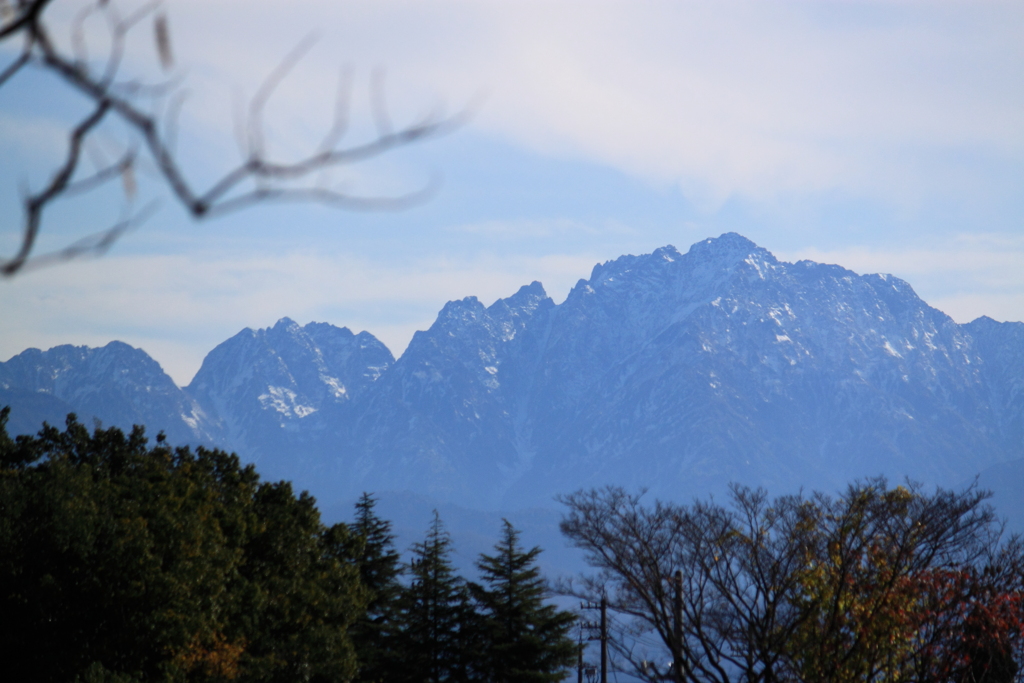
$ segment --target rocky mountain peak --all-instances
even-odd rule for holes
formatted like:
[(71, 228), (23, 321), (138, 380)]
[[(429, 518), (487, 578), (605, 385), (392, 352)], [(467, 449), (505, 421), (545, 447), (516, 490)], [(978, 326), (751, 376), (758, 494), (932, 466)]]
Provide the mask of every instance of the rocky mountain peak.
[(493, 309), (500, 304), (509, 309), (535, 309), (540, 303), (549, 298), (542, 284), (538, 281), (533, 281), (528, 285), (524, 285), (513, 295), (504, 299), (498, 299), (488, 310)]
[(277, 332), (284, 332), (297, 333), (303, 328), (289, 317), (281, 317), (270, 330)]
[(708, 238), (692, 245), (687, 253), (694, 258), (728, 264), (741, 262), (751, 257), (771, 263), (777, 262), (774, 256), (770, 252), (743, 236), (733, 232), (723, 234), (716, 238)]
[[(653, 495), (676, 500), (722, 490), (729, 481), (767, 486), (779, 492), (802, 486), (834, 490), (853, 478), (884, 474), (952, 486), (992, 464), (1024, 456), (1024, 323), (998, 323), (985, 317), (963, 326), (923, 302), (908, 283), (889, 275), (860, 275), (840, 266), (804, 261), (786, 264), (741, 235), (728, 233), (697, 243), (684, 253), (670, 246), (601, 263), (556, 306), (537, 281), (486, 307), (474, 296), (447, 303), (429, 330), (417, 333), (398, 361), (373, 335), (323, 323), (300, 325), (285, 317), (269, 328), (242, 331), (210, 352), (189, 388), (160, 390), (162, 370), (139, 350), (118, 343), (101, 350), (72, 347), (27, 352), (0, 366), (0, 390), (27, 402), (61, 396), (78, 406), (159, 405), (154, 396), (178, 396), (168, 409), (181, 424), (213, 425), (228, 446), (257, 463), (266, 476), (295, 479), (322, 498), (337, 499), (367, 490), (407, 489), (471, 506), (507, 509), (550, 502), (552, 495), (609, 483), (651, 489)], [(137, 412), (148, 425), (168, 420)]]
[(430, 329), (446, 330), (451, 326), (459, 327), (475, 321), (485, 314), (486, 309), (476, 296), (468, 296), (460, 300), (455, 300), (447, 302), (439, 313), (437, 318)]
[(7, 393), (7, 398), (0, 397), (0, 405), (9, 402), (16, 407), (22, 400), (41, 406), (48, 421), (61, 424), (67, 412), (76, 412), (86, 424), (92, 418), (127, 431), (135, 424), (146, 425), (151, 435), (163, 430), (173, 442), (184, 443), (216, 439), (200, 407), (178, 388), (157, 362), (142, 350), (119, 341), (113, 341), (102, 347), (62, 345), (44, 351), (30, 349), (0, 365), (0, 393)]

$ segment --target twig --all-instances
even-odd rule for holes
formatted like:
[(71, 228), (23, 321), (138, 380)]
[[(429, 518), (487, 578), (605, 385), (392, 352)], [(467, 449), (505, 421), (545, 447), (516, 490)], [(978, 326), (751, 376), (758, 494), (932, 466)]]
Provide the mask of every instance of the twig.
[(0, 73), (0, 87), (30, 61), (32, 50), (31, 40), (27, 40), (22, 52), (16, 60), (15, 60)]
[(376, 127), (379, 138), (384, 138), (392, 135), (393, 127), (387, 112), (387, 107), (384, 83), (385, 79), (385, 71), (378, 67), (373, 72), (371, 79), (371, 103), (373, 119)]
[(349, 120), (350, 101), (352, 84), (352, 75), (351, 68), (346, 67), (341, 70), (336, 93), (334, 114), (331, 128), (324, 137), (318, 149), (320, 153), (328, 152), (334, 148), (344, 136), (347, 131)]
[(173, 156), (176, 150), (178, 118), (189, 94), (187, 90), (175, 92), (168, 104), (164, 119), (164, 129), (165, 145)]
[[(361, 196), (319, 185), (315, 177), (329, 168), (370, 160), (394, 149), (443, 134), (465, 123), (475, 106), (448, 118), (435, 111), (420, 121), (395, 131), (385, 102), (382, 69), (373, 73), (370, 90), (371, 112), (377, 134), (372, 140), (347, 146), (339, 146), (348, 129), (351, 92), (351, 70), (345, 69), (340, 73), (331, 126), (313, 153), (293, 162), (278, 162), (267, 157), (263, 118), (268, 100), (315, 41), (311, 35), (299, 43), (269, 75), (249, 103), (247, 121), (236, 116), (236, 135), (243, 160), (200, 193), (192, 188), (176, 158), (177, 123), (186, 93), (176, 90), (181, 76), (173, 76), (164, 83), (148, 84), (134, 80), (118, 83), (126, 36), (137, 24), (157, 10), (158, 2), (147, 3), (122, 20), (113, 4), (100, 0), (77, 15), (72, 26), (73, 57), (63, 55), (51, 41), (41, 16), (51, 0), (22, 0), (16, 18), (0, 25), (0, 41), (21, 34), (26, 41), (20, 56), (0, 73), (0, 87), (30, 61), (53, 73), (93, 103), (93, 112), (70, 131), (68, 153), (46, 188), (24, 198), (24, 232), (19, 250), (12, 258), (0, 262), (0, 274), (10, 276), (32, 263), (32, 267), (105, 250), (115, 239), (149, 215), (151, 204), (146, 210), (102, 232), (79, 241), (66, 248), (30, 260), (46, 207), (58, 198), (90, 191), (120, 175), (129, 201), (134, 193), (133, 174), (139, 151), (133, 146), (113, 164), (95, 160), (96, 172), (75, 182), (74, 178), (87, 137), (111, 114), (128, 128), (146, 149), (160, 178), (178, 202), (196, 219), (222, 214), (265, 201), (298, 201), (324, 203), (355, 210), (403, 209), (429, 198), (439, 185), (435, 177), (421, 189), (396, 196)], [(83, 26), (88, 16), (97, 11), (105, 13), (112, 41), (103, 74), (97, 77), (90, 72)], [(158, 55), (164, 68), (172, 66), (166, 20), (161, 13), (154, 24)], [(170, 93), (171, 98), (163, 115), (163, 130), (160, 126), (159, 100)], [(141, 98), (154, 98), (153, 113), (138, 106)], [(308, 187), (289, 186), (307, 179)]]
[(53, 0), (31, 0), (24, 4), (19, 4), (19, 8), (22, 12), (16, 19), (4, 26), (0, 27), (0, 41), (23, 30), (36, 23), (43, 10)]
[(249, 143), (247, 153), (250, 158), (261, 158), (264, 152), (263, 124), (262, 116), (265, 106), (272, 94), (291, 70), (311, 48), (316, 39), (314, 35), (309, 35), (298, 44), (271, 73), (261, 86), (251, 101), (249, 107), (248, 127), (249, 131), (248, 139)]
[(295, 202), (316, 203), (339, 206), (349, 210), (371, 211), (394, 210), (403, 210), (423, 203), (431, 198), (440, 186), (440, 181), (435, 177), (422, 189), (396, 196), (382, 197), (357, 196), (324, 188), (279, 188), (273, 187), (258, 189), (213, 205), (208, 214), (211, 217), (238, 210), (247, 206), (262, 202)]
[(101, 122), (110, 109), (109, 103), (104, 101), (99, 103), (95, 111), (75, 128), (70, 137), (69, 149), (65, 162), (55, 175), (48, 186), (39, 194), (27, 197), (25, 201), (25, 210), (26, 218), (22, 245), (15, 257), (0, 266), (0, 272), (7, 276), (19, 270), (25, 263), (37, 237), (42, 214), (45, 207), (65, 190), (78, 165), (82, 143), (86, 135)]
[(130, 30), (147, 16), (153, 13), (159, 6), (159, 1), (155, 0), (144, 5), (123, 20), (119, 18), (113, 5), (105, 6), (111, 27), (111, 48), (104, 74), (99, 83), (104, 87), (109, 88), (118, 73), (123, 58), (125, 37)]
[(107, 230), (85, 237), (62, 249), (37, 256), (27, 260), (21, 268), (23, 272), (49, 266), (91, 254), (98, 256), (103, 254), (124, 234), (144, 223), (155, 213), (159, 203), (155, 200), (148, 203), (140, 212), (135, 215), (120, 221)]
[(127, 152), (116, 164), (108, 165), (86, 178), (69, 183), (64, 189), (64, 196), (71, 196), (88, 192), (124, 174), (132, 167), (137, 156), (137, 150), (133, 149)]

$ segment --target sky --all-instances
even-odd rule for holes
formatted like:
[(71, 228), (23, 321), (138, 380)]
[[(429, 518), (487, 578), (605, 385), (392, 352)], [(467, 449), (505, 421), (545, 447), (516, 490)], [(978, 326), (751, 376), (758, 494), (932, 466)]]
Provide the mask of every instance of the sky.
[[(179, 160), (197, 187), (207, 186), (239, 162), (237, 114), (297, 45), (313, 45), (279, 85), (264, 111), (267, 153), (287, 161), (316, 148), (332, 121), (341, 73), (351, 75), (351, 124), (346, 143), (372, 138), (371, 74), (381, 73), (389, 117), (397, 128), (437, 111), (472, 115), (451, 133), (315, 179), (361, 196), (389, 196), (437, 186), (428, 201), (401, 211), (367, 212), (304, 204), (264, 205), (196, 223), (175, 203), (143, 158), (137, 165), (136, 210), (155, 199), (157, 211), (103, 256), (30, 271), (0, 283), (0, 361), (29, 348), (69, 344), (100, 346), (116, 339), (147, 350), (181, 386), (189, 382), (209, 350), (245, 327), (268, 327), (285, 315), (302, 324), (315, 320), (373, 333), (399, 356), (416, 329), (427, 329), (446, 301), (473, 295), (488, 304), (537, 279), (557, 302), (598, 263), (672, 244), (682, 251), (706, 237), (737, 231), (788, 262), (804, 258), (905, 278), (925, 301), (963, 323), (985, 314), (1000, 321), (1024, 321), (1024, 32), (1024, 2), (735, 2), (290, 0), (165, 0), (177, 87), (186, 94), (178, 126)], [(21, 234), (19, 196), (46, 183), (65, 148), (68, 124), (84, 111), (82, 101), (40, 70), (29, 70), (0, 87), (0, 252), (11, 255)], [(40, 248), (58, 248), (117, 221), (128, 200), (120, 183), (67, 200), (45, 216)], [(147, 18), (129, 35), (122, 75), (152, 82), (162, 78)], [(66, 46), (81, 2), (56, 0), (48, 17), (52, 32)], [(112, 158), (129, 143), (122, 129), (103, 129), (89, 158)], [(95, 16), (82, 25), (88, 60), (106, 54), (104, 24)], [(7, 64), (18, 45), (0, 43), (0, 59)], [(141, 4), (111, 0), (125, 15)]]

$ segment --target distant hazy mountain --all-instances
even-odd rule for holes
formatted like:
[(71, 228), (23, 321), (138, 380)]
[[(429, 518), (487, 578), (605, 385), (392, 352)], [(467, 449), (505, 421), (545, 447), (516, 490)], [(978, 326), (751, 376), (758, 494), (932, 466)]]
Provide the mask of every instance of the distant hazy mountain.
[(401, 359), (382, 377), (361, 409), (344, 460), (355, 464), (347, 478), (359, 487), (413, 489), (483, 507), (545, 503), (556, 493), (610, 483), (649, 488), (656, 495), (673, 497), (722, 490), (728, 480), (763, 484), (776, 491), (802, 485), (834, 489), (854, 477), (885, 473), (952, 485), (994, 463), (1023, 455), (1020, 414), (1024, 325), (985, 325), (985, 343), (974, 341), (970, 330), (922, 302), (907, 283), (893, 277), (866, 275), (812, 262), (783, 263), (741, 236), (730, 234), (696, 244), (684, 256), (670, 246), (644, 256), (626, 256), (599, 266), (556, 306), (536, 283), (485, 309), (474, 297), (448, 304), (428, 332), (418, 333)]
[(328, 447), (344, 435), (349, 416), (349, 404), (360, 399), (370, 386), (395, 362), (391, 352), (368, 332), (353, 334), (349, 329), (313, 322), (303, 327), (285, 317), (272, 328), (257, 330), (246, 329), (209, 352), (196, 376), (184, 391), (202, 406), (221, 440), (248, 459), (257, 462), (264, 477), (297, 479), (305, 486), (316, 482), (320, 477), (337, 471)]
[(12, 405), (10, 433), (35, 433), (44, 420), (61, 427), (68, 412), (77, 412), (80, 421), (91, 427), (94, 420), (129, 431), (134, 423), (145, 425), (151, 437), (163, 430), (171, 441), (179, 443), (200, 443), (218, 441), (219, 433), (211, 428), (201, 408), (165, 374), (159, 364), (143, 351), (115, 340), (101, 348), (65, 345), (45, 351), (30, 348), (0, 365), (0, 405)]
[(685, 255), (670, 247), (601, 264), (557, 306), (536, 282), (487, 308), (473, 297), (448, 303), (429, 330), (417, 333), (398, 361), (374, 336), (324, 324), (298, 325), (287, 319), (266, 330), (245, 330), (212, 351), (189, 387), (178, 389), (143, 352), (115, 343), (101, 349), (62, 347), (45, 352), (30, 350), (0, 365), (0, 387), (22, 413), (49, 415), (63, 405), (113, 424), (141, 421), (182, 441), (208, 440), (236, 449), (270, 476), (293, 478), (327, 501), (349, 498), (364, 490), (406, 490), (477, 509), (511, 509), (550, 504), (552, 496), (586, 486), (619, 484), (676, 499), (722, 491), (729, 480), (766, 486), (774, 493), (802, 486), (834, 490), (853, 478), (882, 474), (953, 486), (992, 466), (1024, 457), (1024, 324), (980, 319), (963, 326), (921, 301), (906, 282), (890, 276), (856, 274), (838, 266), (809, 262), (785, 263), (738, 234), (698, 242)]

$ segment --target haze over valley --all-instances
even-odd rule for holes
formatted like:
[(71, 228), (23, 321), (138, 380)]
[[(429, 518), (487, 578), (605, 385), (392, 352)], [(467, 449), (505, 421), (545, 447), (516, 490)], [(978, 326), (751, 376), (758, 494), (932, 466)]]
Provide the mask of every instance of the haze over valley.
[(984, 317), (962, 326), (920, 299), (909, 284), (893, 276), (855, 273), (837, 265), (783, 261), (735, 232), (700, 241), (682, 253), (672, 246), (599, 264), (556, 305), (537, 281), (488, 306), (471, 296), (446, 304), (429, 330), (417, 332), (399, 359), (369, 332), (283, 318), (269, 328), (243, 330), (210, 351), (191, 383), (179, 388), (144, 351), (116, 341), (100, 348), (60, 346), (45, 351), (30, 349), (0, 364), (0, 403), (13, 405), (11, 432), (34, 433), (44, 419), (59, 425), (67, 412), (124, 428), (143, 423), (151, 436), (162, 430), (173, 443), (209, 444), (236, 451), (267, 479), (290, 479), (313, 493), (328, 513), (342, 517), (362, 490), (380, 492), (402, 522), (402, 505), (421, 511), (436, 506), (505, 513), (534, 509), (548, 527), (557, 519), (554, 497), (582, 488), (615, 484), (677, 502), (726, 492), (729, 482), (766, 487), (773, 495), (802, 488), (836, 492), (855, 479), (879, 475), (959, 488), (978, 476), (997, 493), (996, 504), (1020, 526), (1024, 446), (1024, 322), (999, 323)]

